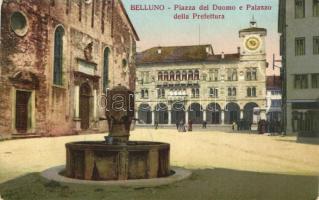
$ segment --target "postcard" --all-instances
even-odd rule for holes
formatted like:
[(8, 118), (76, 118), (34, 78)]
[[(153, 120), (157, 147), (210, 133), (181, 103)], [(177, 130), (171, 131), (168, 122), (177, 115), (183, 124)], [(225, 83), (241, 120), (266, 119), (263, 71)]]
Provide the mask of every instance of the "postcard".
[(0, 0), (0, 200), (57, 200), (61, 199), (80, 200), (127, 199), (172, 200), (319, 200), (319, 14), (319, 0), (85, 0)]

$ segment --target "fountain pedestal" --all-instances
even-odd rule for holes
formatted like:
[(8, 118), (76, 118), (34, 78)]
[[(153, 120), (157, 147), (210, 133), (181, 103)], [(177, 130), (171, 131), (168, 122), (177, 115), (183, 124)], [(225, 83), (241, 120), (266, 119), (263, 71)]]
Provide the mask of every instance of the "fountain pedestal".
[(165, 143), (153, 142), (129, 141), (131, 123), (134, 116), (134, 97), (132, 92), (122, 86), (118, 86), (113, 89), (108, 91), (107, 96), (107, 102), (106, 115), (109, 127), (109, 136), (105, 137), (106, 141), (92, 142), (76, 142), (66, 144), (66, 176), (70, 178), (89, 180), (117, 180), (140, 179), (147, 179), (161, 177), (166, 177), (171, 174), (170, 165), (170, 145)]

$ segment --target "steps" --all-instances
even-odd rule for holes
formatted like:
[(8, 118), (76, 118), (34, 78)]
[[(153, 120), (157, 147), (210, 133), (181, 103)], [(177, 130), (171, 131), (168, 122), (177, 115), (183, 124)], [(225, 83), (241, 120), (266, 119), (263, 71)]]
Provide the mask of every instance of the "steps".
[(34, 138), (38, 138), (43, 137), (41, 135), (33, 134), (12, 134), (12, 139), (27, 139)]

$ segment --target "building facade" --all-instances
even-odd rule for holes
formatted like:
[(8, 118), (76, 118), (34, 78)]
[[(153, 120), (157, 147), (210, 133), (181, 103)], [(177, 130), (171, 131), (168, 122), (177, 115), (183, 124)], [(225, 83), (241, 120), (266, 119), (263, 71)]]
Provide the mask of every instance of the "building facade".
[(266, 110), (267, 120), (270, 121), (277, 121), (281, 122), (282, 120), (282, 81), (280, 76), (267, 76), (266, 88), (267, 94), (266, 93), (267, 103)]
[(255, 21), (252, 21), (249, 28), (238, 31), (242, 46), (237, 48), (237, 53), (231, 54), (215, 54), (211, 45), (180, 46), (166, 47), (155, 47), (137, 54), (137, 76), (138, 78), (136, 86), (136, 116), (139, 120), (139, 124), (152, 124), (156, 123), (169, 125), (191, 120), (195, 124), (199, 124), (205, 121), (209, 124), (230, 124), (238, 121), (242, 119), (252, 123), (257, 123), (258, 120), (266, 117), (265, 113), (266, 109), (266, 65), (265, 38), (267, 34), (266, 29), (257, 27)]
[(281, 34), (281, 52), (283, 57), (285, 93), (284, 99), (284, 103), (286, 107), (286, 127), (288, 133), (297, 132), (302, 136), (318, 136), (319, 128), (319, 69), (318, 65), (319, 61), (319, 35), (318, 31), (319, 21), (319, 2), (312, 0), (298, 0), (290, 1), (280, 0), (279, 27), (279, 31)]
[(82, 131), (106, 131), (106, 122), (100, 123), (100, 115), (104, 113), (99, 99), (105, 93), (106, 89), (120, 83), (132, 89), (135, 87), (135, 44), (138, 37), (120, 1), (94, 0), (81, 0), (77, 1), (65, 0), (27, 0), (23, 1), (13, 0), (4, 0), (1, 9), (1, 55), (0, 78), (0, 136), (3, 138), (22, 135), (34, 135), (43, 136), (72, 134)]

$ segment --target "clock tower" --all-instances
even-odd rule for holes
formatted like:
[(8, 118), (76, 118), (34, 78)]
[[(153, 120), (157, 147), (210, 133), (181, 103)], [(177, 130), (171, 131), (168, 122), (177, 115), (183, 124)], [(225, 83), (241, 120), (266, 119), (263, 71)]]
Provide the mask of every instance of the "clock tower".
[(241, 57), (241, 61), (259, 61), (266, 60), (266, 58), (265, 37), (267, 36), (267, 31), (266, 29), (257, 27), (257, 24), (253, 17), (250, 23), (250, 27), (239, 31), (239, 36), (241, 40), (241, 50), (240, 55)]

